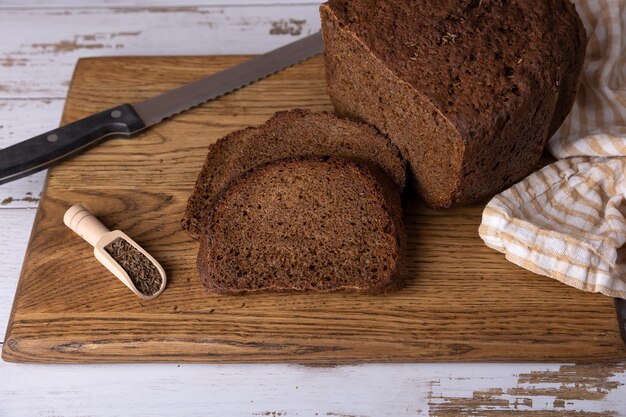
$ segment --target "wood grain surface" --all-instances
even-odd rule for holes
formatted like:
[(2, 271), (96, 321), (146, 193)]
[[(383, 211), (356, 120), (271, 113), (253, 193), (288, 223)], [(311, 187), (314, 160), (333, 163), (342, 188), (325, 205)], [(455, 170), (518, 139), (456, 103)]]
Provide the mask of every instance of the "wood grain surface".
[[(600, 295), (588, 294), (518, 268), (482, 244), (477, 234), (482, 206), (442, 211), (427, 210), (412, 196), (405, 198), (405, 219), (409, 236), (408, 255), (412, 277), (406, 290), (380, 297), (339, 294), (264, 294), (234, 297), (208, 296), (199, 286), (195, 265), (197, 245), (180, 229), (179, 220), (209, 144), (230, 131), (265, 121), (275, 111), (296, 107), (331, 111), (323, 76), (323, 62), (319, 57), (171, 119), (134, 139), (113, 139), (51, 170), (37, 214), (3, 348), (4, 360), (24, 362), (126, 362), (142, 361), (335, 363), (419, 361), (608, 361), (626, 358), (626, 349), (621, 342), (612, 300)], [(136, 57), (81, 60), (77, 66), (62, 120), (68, 122), (122, 102), (133, 102), (235, 64), (245, 57)], [(89, 246), (62, 224), (62, 214), (74, 203), (83, 203), (110, 228), (123, 230), (159, 260), (168, 273), (169, 286), (161, 296), (151, 302), (140, 301), (96, 261)]]

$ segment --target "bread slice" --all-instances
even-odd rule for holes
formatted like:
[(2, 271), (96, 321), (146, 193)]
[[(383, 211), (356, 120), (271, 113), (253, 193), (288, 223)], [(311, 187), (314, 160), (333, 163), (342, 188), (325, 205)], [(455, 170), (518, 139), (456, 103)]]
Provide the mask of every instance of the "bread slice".
[(370, 0), (330, 0), (320, 7), (325, 47), (326, 72), (331, 98), (337, 113), (370, 122), (395, 142), (407, 160), (417, 189), (429, 207), (444, 207), (472, 202), (489, 197), (528, 174), (538, 161), (547, 140), (559, 126), (572, 106), (585, 51), (586, 38), (584, 28), (572, 4), (567, 0), (401, 0), (385, 2)]
[(202, 285), (213, 294), (238, 294), (265, 291), (308, 291), (327, 292), (339, 290), (376, 294), (399, 288), (404, 284), (404, 258), (405, 236), (401, 218), (400, 195), (398, 188), (388, 181), (385, 192), (376, 176), (382, 175), (343, 159), (291, 158), (273, 162), (257, 167), (235, 180), (220, 194), (200, 242), (198, 265)]
[(186, 210), (181, 223), (189, 235), (196, 239), (201, 233), (215, 198), (226, 186), (229, 182), (256, 166), (278, 159), (303, 156), (332, 156), (344, 158), (381, 170), (389, 176), (400, 190), (404, 189), (406, 166), (398, 149), (389, 139), (379, 134), (374, 128), (361, 123), (339, 118), (329, 113), (296, 109), (277, 113), (263, 125), (249, 128), (232, 133), (211, 145), (204, 165), (199, 175), (194, 189), (188, 201)]

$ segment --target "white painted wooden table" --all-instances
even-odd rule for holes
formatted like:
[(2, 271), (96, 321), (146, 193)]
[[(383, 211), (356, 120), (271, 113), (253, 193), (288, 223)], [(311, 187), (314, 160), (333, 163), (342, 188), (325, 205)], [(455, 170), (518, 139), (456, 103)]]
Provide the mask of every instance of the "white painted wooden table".
[[(158, 364), (73, 366), (23, 365), (0, 362), (0, 416), (255, 416), (481, 416), (626, 415), (626, 365), (510, 364), (411, 364), (344, 366), (325, 369), (286, 365), (186, 365)], [(111, 55), (224, 54), (258, 53), (277, 47), (319, 29), (317, 1), (239, 0), (105, 0), (96, 4), (86, 0), (0, 0), (0, 149), (57, 126), (74, 65), (78, 57)], [(45, 174), (41, 173), (0, 187), (0, 330), (5, 328)]]

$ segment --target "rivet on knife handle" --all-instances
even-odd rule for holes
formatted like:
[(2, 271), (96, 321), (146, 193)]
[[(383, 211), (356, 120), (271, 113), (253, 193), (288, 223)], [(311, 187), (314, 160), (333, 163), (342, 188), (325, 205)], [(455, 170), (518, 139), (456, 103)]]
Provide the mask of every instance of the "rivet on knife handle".
[(105, 138), (112, 135), (122, 135), (129, 136), (145, 128), (145, 125), (131, 105), (124, 104), (87, 117), (34, 137), (18, 144), (0, 150), (0, 184), (20, 178), (41, 170), (86, 148), (96, 144)]

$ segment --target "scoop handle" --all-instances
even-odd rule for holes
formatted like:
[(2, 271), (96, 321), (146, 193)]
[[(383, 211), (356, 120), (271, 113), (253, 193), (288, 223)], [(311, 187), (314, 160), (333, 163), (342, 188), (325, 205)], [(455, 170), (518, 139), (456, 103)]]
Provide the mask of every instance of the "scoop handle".
[(95, 247), (96, 244), (102, 235), (110, 231), (107, 227), (102, 224), (90, 211), (80, 204), (73, 206), (67, 210), (64, 216), (64, 224), (79, 235), (90, 244)]

